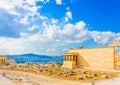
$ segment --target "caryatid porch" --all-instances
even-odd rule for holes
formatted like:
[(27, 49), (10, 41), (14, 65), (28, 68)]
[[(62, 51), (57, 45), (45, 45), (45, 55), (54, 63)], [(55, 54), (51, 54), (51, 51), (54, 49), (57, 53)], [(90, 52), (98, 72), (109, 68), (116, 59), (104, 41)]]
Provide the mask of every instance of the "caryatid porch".
[(5, 56), (0, 56), (0, 65), (5, 65), (6, 63), (7, 57)]
[(65, 67), (69, 68), (67, 67), (72, 68), (76, 68), (77, 64), (77, 61), (78, 53), (75, 53), (71, 52), (73, 53), (69, 52), (68, 53), (64, 53), (64, 60), (62, 68), (63, 67), (67, 68)]

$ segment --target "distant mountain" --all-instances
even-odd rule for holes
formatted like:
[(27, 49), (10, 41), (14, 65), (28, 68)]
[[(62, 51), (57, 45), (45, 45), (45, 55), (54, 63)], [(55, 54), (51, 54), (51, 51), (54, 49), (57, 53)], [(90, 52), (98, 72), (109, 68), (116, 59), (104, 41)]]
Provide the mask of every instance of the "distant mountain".
[(62, 64), (63, 60), (63, 56), (53, 56), (41, 55), (33, 54), (29, 53), (31, 54), (27, 54), (15, 55), (8, 55), (8, 59), (13, 59), (18, 63), (24, 63), (28, 62), (39, 63), (48, 63), (57, 62), (58, 64)]

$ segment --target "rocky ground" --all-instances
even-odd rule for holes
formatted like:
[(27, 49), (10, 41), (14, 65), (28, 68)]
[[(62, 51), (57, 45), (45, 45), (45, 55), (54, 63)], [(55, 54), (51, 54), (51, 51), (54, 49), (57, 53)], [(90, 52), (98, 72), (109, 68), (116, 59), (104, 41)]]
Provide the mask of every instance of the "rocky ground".
[(52, 78), (56, 78), (65, 80), (69, 80), (82, 82), (86, 83), (97, 82), (99, 81), (112, 79), (118, 77), (118, 76), (120, 73), (120, 72), (103, 71), (96, 70), (92, 70), (78, 69), (71, 69), (61, 68), (58, 64), (54, 63), (50, 64), (37, 64), (28, 63), (24, 64), (19, 64), (4, 66), (1, 67), (1, 69), (8, 70), (12, 70), (25, 72), (34, 73), (36, 74), (48, 76)]

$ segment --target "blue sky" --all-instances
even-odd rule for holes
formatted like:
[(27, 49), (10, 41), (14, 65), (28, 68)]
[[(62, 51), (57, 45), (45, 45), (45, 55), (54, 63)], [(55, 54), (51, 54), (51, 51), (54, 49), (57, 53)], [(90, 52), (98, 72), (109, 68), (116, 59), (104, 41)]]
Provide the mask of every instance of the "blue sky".
[(120, 40), (120, 28), (119, 24), (120, 20), (120, 1), (118, 0), (10, 0), (0, 0), (0, 54), (19, 54), (32, 53), (44, 55), (61, 55), (70, 48), (75, 48), (80, 46), (87, 47), (95, 47), (100, 46), (107, 45), (115, 41)]

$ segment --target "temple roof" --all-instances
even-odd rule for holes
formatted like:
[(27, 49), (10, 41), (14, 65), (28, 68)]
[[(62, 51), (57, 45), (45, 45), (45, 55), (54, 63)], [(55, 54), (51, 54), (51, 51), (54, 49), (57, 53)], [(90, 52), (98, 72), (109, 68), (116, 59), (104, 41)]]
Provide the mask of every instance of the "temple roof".
[(78, 55), (80, 53), (72, 52), (65, 52), (64, 55)]

